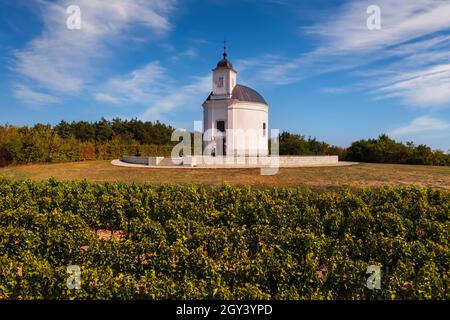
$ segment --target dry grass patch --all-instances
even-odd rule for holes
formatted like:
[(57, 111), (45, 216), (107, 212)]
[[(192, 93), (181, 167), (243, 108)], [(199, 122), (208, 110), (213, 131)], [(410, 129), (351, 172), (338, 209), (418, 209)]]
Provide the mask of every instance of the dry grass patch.
[(335, 190), (341, 188), (359, 189), (369, 187), (396, 186), (414, 185), (416, 186), (450, 190), (450, 167), (424, 166), (385, 164), (363, 164), (340, 167), (283, 168), (275, 176), (260, 176), (260, 169), (171, 169), (163, 168), (159, 169), (119, 167), (111, 165), (109, 161), (86, 161), (69, 163), (24, 165), (0, 168), (0, 176), (15, 179), (31, 179), (37, 181), (43, 181), (51, 177), (61, 180), (74, 180), (79, 181), (85, 179), (91, 182), (114, 182), (163, 184), (167, 183), (189, 185), (219, 185), (224, 183), (236, 185), (250, 185), (258, 188), (277, 187), (306, 187), (318, 190)]

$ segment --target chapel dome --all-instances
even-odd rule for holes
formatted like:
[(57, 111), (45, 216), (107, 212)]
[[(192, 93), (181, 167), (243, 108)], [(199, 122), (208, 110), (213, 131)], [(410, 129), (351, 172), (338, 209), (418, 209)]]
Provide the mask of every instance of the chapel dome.
[(241, 85), (237, 84), (234, 88), (232, 92), (232, 99), (236, 99), (240, 101), (247, 102), (253, 102), (265, 104), (267, 105), (267, 103), (263, 97), (255, 90), (251, 88)]
[[(251, 88), (238, 84), (233, 88), (231, 99), (239, 100), (241, 102), (250, 102), (259, 103), (267, 105), (267, 103), (263, 97), (255, 90)], [(206, 101), (212, 100), (211, 99), (212, 93), (212, 91), (208, 97), (207, 97)]]
[(224, 57), (224, 59), (220, 60), (217, 64), (216, 68), (222, 68), (233, 69), (233, 67), (230, 61)]

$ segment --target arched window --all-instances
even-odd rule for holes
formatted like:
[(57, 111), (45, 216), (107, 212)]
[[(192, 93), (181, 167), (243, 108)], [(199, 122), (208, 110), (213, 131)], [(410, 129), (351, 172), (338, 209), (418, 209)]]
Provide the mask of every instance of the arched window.
[(266, 136), (266, 124), (264, 121), (263, 126), (263, 136)]
[(219, 77), (218, 82), (218, 88), (222, 88), (224, 85), (224, 79), (223, 77)]

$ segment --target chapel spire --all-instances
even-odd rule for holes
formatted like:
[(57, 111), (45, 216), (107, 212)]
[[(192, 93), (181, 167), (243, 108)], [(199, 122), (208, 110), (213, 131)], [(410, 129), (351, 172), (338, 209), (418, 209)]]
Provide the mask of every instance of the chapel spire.
[(218, 62), (216, 67), (213, 71), (213, 99), (230, 99), (232, 95), (233, 90), (237, 83), (237, 72), (233, 68), (232, 64), (227, 58), (227, 43), (226, 38), (223, 42), (223, 58)]
[(223, 57), (225, 61), (227, 58), (227, 42), (228, 41), (224, 40), (224, 48)]

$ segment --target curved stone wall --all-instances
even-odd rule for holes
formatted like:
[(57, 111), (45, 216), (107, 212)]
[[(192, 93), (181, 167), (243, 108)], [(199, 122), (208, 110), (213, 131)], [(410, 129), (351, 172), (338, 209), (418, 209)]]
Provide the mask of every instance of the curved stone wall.
[(222, 157), (200, 156), (189, 156), (176, 158), (164, 157), (149, 157), (123, 156), (121, 161), (125, 163), (153, 167), (170, 167), (177, 166), (200, 167), (234, 167), (238, 168), (243, 167), (253, 168), (264, 167), (291, 167), (314, 166), (336, 165), (339, 163), (338, 156), (290, 156), (268, 157)]

